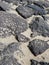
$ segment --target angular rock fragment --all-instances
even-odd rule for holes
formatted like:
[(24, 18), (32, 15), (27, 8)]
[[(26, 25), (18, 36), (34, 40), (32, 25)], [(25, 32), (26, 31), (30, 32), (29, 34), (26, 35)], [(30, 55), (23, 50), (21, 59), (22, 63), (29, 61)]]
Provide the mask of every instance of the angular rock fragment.
[(26, 6), (18, 6), (16, 9), (16, 10), (22, 17), (27, 18), (32, 16), (34, 12), (32, 9)]
[(35, 11), (35, 13), (34, 11), (35, 15), (45, 15), (46, 14), (46, 10), (34, 4), (29, 4), (31, 5), (27, 5), (27, 6)]
[(46, 41), (41, 40), (37, 39), (30, 41), (28, 47), (32, 53), (36, 56), (45, 52), (49, 47), (49, 46)]
[(12, 14), (5, 12), (1, 11), (0, 14), (0, 37), (5, 37), (10, 36), (14, 31), (14, 34), (16, 34), (26, 31), (28, 28), (28, 24), (24, 19), (19, 17), (14, 14)]
[(22, 4), (20, 5), (23, 5), (30, 4), (35, 0), (1, 0), (9, 3), (12, 3), (16, 5)]
[(45, 8), (49, 7), (49, 1), (33, 1), (33, 3), (41, 7), (45, 7)]
[(20, 44), (15, 42), (14, 42), (10, 44), (6, 47), (4, 49), (2, 52), (2, 55), (7, 56), (9, 56), (13, 55), (14, 52), (21, 49), (19, 49)]
[(18, 42), (28, 42), (29, 40), (30, 39), (22, 34), (18, 34), (17, 36), (16, 34), (16, 38)]
[(23, 4), (21, 3), (26, 3), (28, 1), (22, 0), (1, 0), (9, 3), (12, 3), (16, 5)]
[(49, 25), (46, 20), (45, 20), (40, 17), (35, 17), (33, 21), (29, 24), (29, 26), (32, 32), (37, 32), (38, 33), (37, 36), (38, 34), (44, 36), (45, 37), (49, 37)]
[(40, 62), (37, 61), (32, 59), (31, 61), (31, 65), (49, 65), (49, 63), (48, 62), (44, 62), (40, 61)]
[(21, 65), (17, 60), (16, 58), (15, 60), (15, 58), (11, 56), (11, 57), (6, 56), (6, 57), (3, 58), (0, 63), (2, 65)]

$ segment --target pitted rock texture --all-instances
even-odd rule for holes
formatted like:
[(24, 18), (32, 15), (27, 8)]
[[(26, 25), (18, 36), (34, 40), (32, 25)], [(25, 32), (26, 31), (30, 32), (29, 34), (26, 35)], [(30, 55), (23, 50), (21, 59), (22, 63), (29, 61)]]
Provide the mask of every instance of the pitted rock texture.
[(43, 19), (44, 18), (39, 17), (34, 17), (34, 21), (33, 19), (32, 21), (29, 25), (30, 28), (33, 33), (36, 33), (37, 31), (37, 35), (41, 35), (45, 37), (49, 37), (49, 24), (47, 23), (48, 22)]
[(46, 41), (41, 40), (37, 39), (30, 41), (28, 47), (32, 53), (36, 56), (43, 53), (44, 52), (49, 48), (49, 46)]
[(48, 62), (44, 62), (40, 61), (40, 62), (37, 61), (32, 59), (31, 61), (31, 65), (49, 65), (49, 63)]
[(20, 62), (19, 64), (16, 58), (14, 58), (14, 52), (21, 49), (19, 49), (20, 44), (15, 42), (14, 42), (12, 43), (11, 43), (3, 49), (0, 53), (0, 65), (8, 65), (6, 64), (11, 65), (21, 65)]
[[(0, 37), (5, 37), (11, 35), (11, 34), (13, 31), (15, 35), (16, 34), (26, 31), (26, 30), (28, 27), (28, 23), (23, 19), (13, 14), (11, 14), (4, 12), (0, 12)], [(20, 21), (21, 21), (21, 22), (20, 23)]]

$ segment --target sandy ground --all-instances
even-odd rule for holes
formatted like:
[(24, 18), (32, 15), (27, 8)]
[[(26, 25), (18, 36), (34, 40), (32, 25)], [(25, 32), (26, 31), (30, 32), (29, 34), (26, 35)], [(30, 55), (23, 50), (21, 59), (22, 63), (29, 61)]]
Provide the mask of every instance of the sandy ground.
[[(17, 55), (16, 51), (14, 54), (14, 58), (15, 56), (21, 64), (24, 65), (30, 65), (30, 59), (34, 59), (39, 61), (43, 61), (46, 62), (44, 61), (49, 62), (49, 49), (48, 49), (43, 53), (42, 54), (35, 57), (29, 50), (27, 46), (28, 45), (28, 41), (27, 43), (22, 43), (21, 47), (20, 47), (24, 54), (24, 56), (20, 53)], [(12, 42), (17, 42), (17, 41), (13, 35), (12, 36), (5, 38), (1, 39), (3, 38), (0, 38), (0, 42), (4, 43), (6, 45)], [(30, 40), (37, 38), (35, 39), (41, 39), (47, 41), (45, 40), (49, 40), (49, 38), (47, 37), (45, 38), (41, 36), (36, 36), (36, 37), (31, 39), (30, 36), (31, 30), (29, 29), (23, 33), (21, 34), (25, 34), (24, 35), (30, 38)], [(13, 13), (19, 16), (18, 13), (14, 11), (14, 8), (13, 11), (11, 10), (7, 12)], [(25, 20), (29, 23), (30, 23), (33, 17), (33, 16), (27, 19)], [(13, 8), (17, 7), (15, 6), (11, 7)], [(48, 43), (49, 45), (49, 42)]]

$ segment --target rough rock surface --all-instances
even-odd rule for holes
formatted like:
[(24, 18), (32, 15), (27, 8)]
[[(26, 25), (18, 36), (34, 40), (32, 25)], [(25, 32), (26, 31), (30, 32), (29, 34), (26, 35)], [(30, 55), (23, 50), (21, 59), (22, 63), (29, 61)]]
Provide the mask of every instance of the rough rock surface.
[(34, 13), (34, 11), (30, 8), (26, 6), (20, 6), (16, 8), (16, 10), (22, 17), (26, 18), (31, 17)]
[(43, 18), (39, 17), (34, 17), (34, 21), (33, 19), (32, 21), (29, 25), (30, 28), (32, 32), (37, 32), (38, 35), (38, 32), (40, 36), (41, 35), (45, 37), (47, 37), (45, 36), (49, 37), (49, 23), (48, 25), (47, 20), (46, 22)]
[(3, 61), (2, 59), (0, 65), (22, 65), (16, 61), (18, 60), (13, 57), (7, 57), (9, 56), (5, 57), (4, 56)]
[[(26, 31), (26, 30), (28, 27), (28, 26), (27, 22), (23, 19), (16, 16), (16, 18), (14, 14), (10, 14), (5, 12), (0, 12), (0, 37), (5, 37), (11, 35), (11, 34), (13, 31), (15, 35), (16, 34)], [(21, 21), (21, 22), (20, 23), (20, 21)]]
[(8, 45), (8, 46), (3, 49), (2, 54), (3, 56), (7, 56), (10, 55), (8, 56), (13, 55), (14, 52), (21, 49), (19, 49), (20, 44), (15, 42), (12, 43)]
[[(49, 65), (49, 1), (45, 0), (38, 0), (40, 1), (34, 0), (0, 0), (0, 65)], [(33, 59), (35, 60), (31, 60), (31, 61), (30, 63), (30, 59)], [(38, 60), (40, 61), (37, 61)]]
[(32, 53), (36, 56), (43, 53), (45, 51), (49, 48), (49, 46), (46, 41), (41, 40), (37, 39), (30, 41), (28, 47)]
[(32, 59), (31, 61), (31, 65), (49, 65), (49, 63), (40, 61), (40, 62), (37, 61)]
[(15, 42), (14, 42), (10, 44), (6, 47), (0, 52), (0, 65), (8, 65), (6, 64), (10, 65), (14, 64), (12, 65), (22, 65), (18, 63), (16, 59), (15, 57), (14, 59), (14, 52), (18, 50), (19, 50), (19, 48), (20, 44)]
[(28, 42), (30, 39), (22, 34), (20, 34), (16, 35), (15, 39), (16, 38), (18, 42)]

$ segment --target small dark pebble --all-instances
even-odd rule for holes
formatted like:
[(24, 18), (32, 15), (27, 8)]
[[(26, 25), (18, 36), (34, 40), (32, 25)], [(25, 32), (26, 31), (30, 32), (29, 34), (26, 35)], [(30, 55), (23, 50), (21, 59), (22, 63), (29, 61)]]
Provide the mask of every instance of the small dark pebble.
[(49, 46), (46, 41), (41, 40), (37, 39), (30, 41), (28, 47), (32, 53), (36, 56), (45, 52), (49, 47)]
[(31, 61), (31, 65), (49, 65), (49, 63), (48, 62), (44, 62), (40, 61), (39, 63), (38, 61), (31, 59), (33, 60), (29, 60)]
[(16, 38), (18, 42), (28, 42), (30, 39), (22, 34), (20, 34), (16, 35), (15, 39)]

